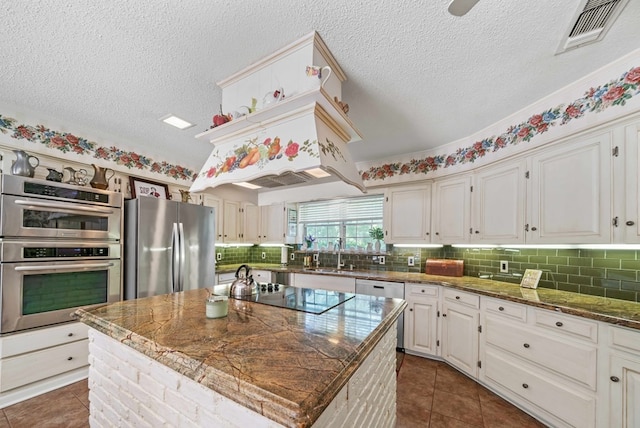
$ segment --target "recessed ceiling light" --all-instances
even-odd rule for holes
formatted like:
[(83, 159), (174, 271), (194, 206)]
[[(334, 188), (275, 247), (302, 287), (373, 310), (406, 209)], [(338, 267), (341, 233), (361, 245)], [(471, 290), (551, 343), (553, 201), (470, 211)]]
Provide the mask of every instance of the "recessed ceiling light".
[(182, 130), (185, 129), (189, 128), (195, 125), (174, 115), (169, 115), (159, 119), (165, 123), (166, 123)]
[(263, 187), (261, 186), (246, 182), (238, 182), (236, 183), (231, 183), (238, 186), (243, 187), (250, 189), (258, 189)]

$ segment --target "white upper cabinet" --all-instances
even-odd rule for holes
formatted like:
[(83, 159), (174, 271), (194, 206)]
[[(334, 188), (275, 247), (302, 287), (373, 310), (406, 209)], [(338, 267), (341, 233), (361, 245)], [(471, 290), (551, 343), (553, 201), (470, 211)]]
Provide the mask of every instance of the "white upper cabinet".
[(218, 243), (223, 242), (223, 229), (224, 225), (223, 202), (222, 200), (210, 195), (205, 194), (201, 195), (202, 199), (202, 203), (204, 206), (213, 207), (215, 216), (215, 234), (216, 236), (215, 241)]
[(384, 214), (385, 243), (430, 243), (431, 211), (431, 184), (424, 184), (419, 186), (395, 188), (388, 189), (385, 193)]
[(280, 203), (260, 207), (260, 242), (274, 244), (290, 244), (295, 243), (297, 232), (297, 210), (294, 205)]
[(623, 206), (621, 210), (624, 214), (617, 219), (618, 229), (621, 230), (621, 238), (617, 241), (627, 243), (640, 243), (640, 173), (639, 169), (640, 165), (640, 151), (638, 146), (640, 143), (640, 122), (624, 128), (624, 144), (617, 147), (616, 154), (623, 162), (625, 174), (622, 183), (616, 183), (615, 189), (617, 201), (620, 201)]
[(242, 206), (243, 228), (243, 241), (247, 243), (260, 243), (260, 222), (261, 218), (260, 207), (254, 204), (248, 203), (244, 203)]
[(453, 178), (435, 181), (433, 185), (433, 224), (432, 228), (433, 234), (432, 241), (436, 243), (446, 244), (465, 243), (469, 241), (470, 232), (471, 174), (460, 175)]
[(229, 201), (225, 200), (223, 203), (223, 214), (224, 218), (223, 225), (223, 234), (221, 242), (228, 243), (237, 243), (242, 241), (240, 236), (241, 218), (240, 202), (234, 201)]
[(612, 216), (611, 207), (611, 133), (603, 133), (592, 137), (547, 148), (530, 157), (530, 178), (527, 191), (529, 204), (527, 222), (525, 226), (527, 244), (556, 244), (611, 243)]
[(525, 179), (526, 169), (526, 163), (524, 159), (507, 161), (499, 165), (486, 168), (474, 174), (472, 196), (472, 230), (471, 241), (476, 243), (497, 244), (524, 243), (525, 197), (526, 183)]

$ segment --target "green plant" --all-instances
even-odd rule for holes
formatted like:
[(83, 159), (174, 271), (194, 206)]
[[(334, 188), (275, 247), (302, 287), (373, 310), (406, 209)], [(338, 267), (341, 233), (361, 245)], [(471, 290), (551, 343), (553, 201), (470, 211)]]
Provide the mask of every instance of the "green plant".
[(378, 227), (373, 227), (369, 229), (369, 236), (373, 239), (377, 240), (381, 240), (384, 238), (384, 234), (382, 228)]

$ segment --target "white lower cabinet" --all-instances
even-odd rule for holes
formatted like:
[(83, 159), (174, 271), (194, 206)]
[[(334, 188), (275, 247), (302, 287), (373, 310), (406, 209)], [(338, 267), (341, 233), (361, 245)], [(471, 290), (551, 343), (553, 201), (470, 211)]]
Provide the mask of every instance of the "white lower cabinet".
[(640, 426), (640, 331), (616, 327), (611, 327), (609, 336), (611, 352), (609, 357), (608, 378), (603, 380), (604, 387), (608, 386), (609, 400), (609, 417), (608, 425), (612, 427), (636, 428)]
[(542, 418), (546, 422), (553, 426), (582, 427), (595, 427), (595, 422), (596, 399), (594, 394), (589, 394), (567, 382), (560, 381), (556, 376), (532, 364), (514, 357), (508, 353), (492, 347), (487, 347), (483, 360), (485, 381), (490, 381), (492, 385), (526, 409)]
[(0, 408), (40, 394), (86, 377), (86, 369), (88, 365), (88, 327), (84, 324), (76, 322), (0, 337)]
[(319, 289), (350, 293), (355, 293), (355, 278), (329, 275), (295, 273), (293, 276), (293, 286), (301, 288), (306, 288)]
[(597, 382), (598, 358), (598, 322), (592, 321), (512, 302), (502, 301), (483, 296), (481, 300), (482, 316), (482, 330), (480, 346), (481, 367), (480, 381), (550, 425), (560, 427), (595, 427), (598, 397)]
[(440, 302), (439, 296), (440, 286), (436, 285), (420, 284), (411, 284), (407, 283), (405, 286), (405, 299), (407, 303), (404, 320), (405, 324), (404, 329), (404, 345), (406, 353), (428, 356), (439, 356), (439, 334), (438, 325)]
[(442, 358), (458, 369), (475, 378), (478, 376), (479, 312), (479, 296), (474, 294), (451, 289), (444, 289), (443, 296), (444, 298), (442, 316)]

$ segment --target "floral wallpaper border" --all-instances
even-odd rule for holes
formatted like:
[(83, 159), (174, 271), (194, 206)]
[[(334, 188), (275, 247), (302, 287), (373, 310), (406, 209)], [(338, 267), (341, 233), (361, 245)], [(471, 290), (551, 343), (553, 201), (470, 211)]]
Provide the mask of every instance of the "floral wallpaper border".
[(371, 167), (364, 171), (360, 171), (363, 181), (383, 180), (397, 175), (412, 174), (426, 174), (441, 168), (445, 168), (460, 164), (471, 163), (491, 152), (495, 152), (509, 146), (531, 141), (535, 136), (545, 133), (551, 126), (562, 126), (575, 119), (581, 118), (588, 112), (598, 113), (612, 106), (624, 106), (626, 101), (640, 93), (640, 67), (634, 67), (618, 78), (596, 88), (591, 88), (585, 92), (584, 96), (570, 103), (566, 107), (562, 104), (532, 116), (526, 121), (517, 125), (510, 126), (503, 134), (482, 139), (469, 146), (459, 148), (453, 153), (427, 157), (403, 162), (388, 163)]
[(115, 146), (107, 147), (101, 146), (97, 143), (72, 134), (55, 131), (40, 125), (35, 126), (20, 124), (14, 119), (0, 114), (0, 131), (4, 134), (11, 132), (11, 137), (15, 139), (23, 139), (35, 143), (39, 143), (49, 148), (56, 149), (64, 153), (72, 152), (81, 155), (92, 155), (97, 159), (107, 160), (130, 169), (147, 170), (151, 172), (161, 174), (176, 180), (184, 180), (193, 181), (198, 173), (188, 168), (163, 161), (156, 161), (146, 156), (130, 151), (125, 151)]

